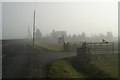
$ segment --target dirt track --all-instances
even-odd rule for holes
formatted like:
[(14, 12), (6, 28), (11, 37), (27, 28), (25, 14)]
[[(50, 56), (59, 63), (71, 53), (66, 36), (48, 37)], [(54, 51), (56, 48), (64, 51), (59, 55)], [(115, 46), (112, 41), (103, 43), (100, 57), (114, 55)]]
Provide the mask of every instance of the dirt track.
[(74, 56), (77, 54), (74, 52), (51, 52), (47, 53), (38, 51), (30, 47), (25, 40), (20, 40), (16, 41), (6, 41), (4, 46), (4, 44), (3, 43), (2, 50), (2, 77), (5, 78), (45, 78), (46, 76), (46, 72), (47, 70), (46, 71), (47, 66), (50, 62), (55, 60), (61, 58), (72, 56)]

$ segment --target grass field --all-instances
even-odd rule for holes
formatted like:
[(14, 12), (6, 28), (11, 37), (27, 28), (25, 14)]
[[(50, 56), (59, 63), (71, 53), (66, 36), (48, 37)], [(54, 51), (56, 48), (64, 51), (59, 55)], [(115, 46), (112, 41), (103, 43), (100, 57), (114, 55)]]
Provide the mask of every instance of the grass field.
[[(102, 54), (103, 55), (99, 54), (99, 56), (97, 53), (96, 55), (92, 55), (91, 60), (89, 61), (86, 59), (75, 59), (79, 57), (73, 57), (67, 58), (53, 62), (53, 64), (52, 62), (50, 67), (49, 65), (48, 77), (51, 78), (59, 78), (57, 77), (62, 78), (117, 78), (118, 76), (118, 55), (114, 54), (109, 55), (105, 54), (104, 55)], [(81, 63), (83, 64), (80, 64)]]
[[(38, 50), (40, 46), (41, 49), (41, 47), (47, 50), (52, 51), (64, 51), (63, 44), (54, 43), (46, 42), (36, 42), (35, 44)], [(106, 45), (102, 45), (101, 47), (101, 45), (97, 45), (93, 46), (89, 45), (88, 47), (91, 51), (95, 52), (93, 51), (107, 51), (105, 52), (110, 51), (109, 53), (112, 53), (113, 47), (111, 46), (107, 47)], [(80, 48), (82, 43), (77, 44), (73, 43), (68, 44), (71, 46), (68, 47), (68, 51), (76, 51), (77, 48)], [(114, 43), (114, 51), (118, 51), (118, 44), (116, 43)]]
[(62, 44), (52, 43), (39, 42), (38, 41), (35, 45), (39, 48), (40, 47), (44, 48), (50, 51), (63, 51), (63, 47)]
[(93, 64), (94, 64), (102, 70), (114, 77), (117, 77), (118, 75), (118, 55), (116, 54), (108, 54), (110, 55), (106, 54), (98, 54), (100, 55), (94, 54), (95, 55), (91, 58), (94, 59), (90, 62)]

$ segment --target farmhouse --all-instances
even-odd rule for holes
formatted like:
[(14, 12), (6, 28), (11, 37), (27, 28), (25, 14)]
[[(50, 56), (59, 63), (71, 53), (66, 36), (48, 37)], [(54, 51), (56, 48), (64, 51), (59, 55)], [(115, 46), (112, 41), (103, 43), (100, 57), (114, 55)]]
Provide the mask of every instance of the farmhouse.
[(58, 42), (58, 38), (63, 37), (63, 35), (65, 39), (67, 36), (67, 35), (66, 31), (57, 31), (53, 30), (53, 32), (51, 32), (50, 36), (52, 39), (53, 40), (56, 42)]

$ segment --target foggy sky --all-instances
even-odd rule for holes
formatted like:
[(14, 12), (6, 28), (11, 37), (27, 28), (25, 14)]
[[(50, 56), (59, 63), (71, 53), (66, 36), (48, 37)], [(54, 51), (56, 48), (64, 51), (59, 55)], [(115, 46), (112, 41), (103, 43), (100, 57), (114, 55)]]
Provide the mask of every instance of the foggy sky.
[(118, 32), (118, 9), (117, 5), (113, 5), (113, 3), (109, 2), (77, 2), (79, 3), (73, 2), (57, 2), (59, 3), (53, 2), (41, 2), (37, 3), (29, 2), (3, 2), (2, 5), (2, 27), (3, 39), (19, 38), (23, 38), (27, 37), (28, 24), (32, 33), (33, 19), (33, 14), (34, 8), (36, 11), (36, 28), (39, 28), (42, 34), (45, 35), (51, 32), (52, 32), (53, 29), (57, 31), (66, 31), (68, 35), (69, 34), (80, 34), (84, 31), (87, 35), (103, 33), (104, 35), (107, 31), (111, 31), (113, 34), (113, 35), (117, 36)]
[(2, 3), (0, 1), (0, 41), (2, 38)]

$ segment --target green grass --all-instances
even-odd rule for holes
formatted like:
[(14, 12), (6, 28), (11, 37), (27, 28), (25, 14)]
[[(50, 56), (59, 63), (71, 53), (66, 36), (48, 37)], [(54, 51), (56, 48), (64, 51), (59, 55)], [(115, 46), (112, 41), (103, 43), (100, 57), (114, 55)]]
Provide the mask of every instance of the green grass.
[(116, 54), (93, 54), (95, 55), (90, 55), (86, 57), (84, 56), (75, 57), (72, 61), (72, 64), (74, 67), (75, 68), (80, 72), (81, 71), (87, 73), (89, 73), (87, 74), (91, 77), (104, 78), (117, 78), (118, 76), (118, 55)]
[(81, 57), (71, 57), (62, 59), (51, 63), (50, 67), (49, 65), (48, 76), (50, 78), (89, 78), (87, 77), (92, 78), (118, 78), (118, 55), (114, 54), (109, 54), (111, 55), (105, 54), (94, 54), (96, 55), (91, 55), (90, 59), (86, 59), (84, 58), (88, 58), (84, 56), (80, 58), (82, 59), (78, 59)]
[(92, 58), (92, 59), (91, 63), (94, 64), (102, 70), (106, 72), (108, 74), (109, 74), (114, 77), (118, 77), (118, 55), (116, 54), (94, 54)]
[[(63, 48), (63, 44), (54, 43), (46, 42), (36, 42), (35, 44), (37, 49), (39, 50), (41, 47), (47, 50), (52, 51), (58, 51), (59, 52), (65, 50)], [(95, 45), (96, 46), (91, 46), (93, 47), (89, 46), (92, 51), (95, 51), (93, 50), (98, 51), (106, 51), (107, 54), (107, 50), (110, 51), (111, 51), (110, 53), (112, 53), (112, 45), (111, 47), (110, 45), (107, 49), (107, 46)], [(81, 44), (75, 44), (77, 45), (71, 44), (70, 43), (69, 50), (70, 51), (76, 51), (77, 48), (80, 48)], [(114, 46), (114, 50), (118, 51), (117, 50), (118, 46), (115, 42)]]
[(41, 52), (47, 52), (45, 53), (52, 51), (52, 50), (42, 47), (38, 46), (39, 45), (35, 45), (33, 46), (32, 44), (28, 44), (28, 46), (30, 46), (32, 48), (37, 50)]
[(81, 74), (74, 69), (68, 61), (64, 60), (57, 60), (59, 61), (52, 62), (49, 68), (48, 73), (48, 78), (83, 78), (86, 77), (82, 74)]
[(41, 47), (47, 49), (51, 51), (62, 51), (63, 49), (63, 48), (62, 44), (52, 43), (47, 43), (39, 42), (35, 44), (38, 48)]

